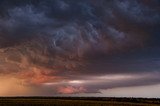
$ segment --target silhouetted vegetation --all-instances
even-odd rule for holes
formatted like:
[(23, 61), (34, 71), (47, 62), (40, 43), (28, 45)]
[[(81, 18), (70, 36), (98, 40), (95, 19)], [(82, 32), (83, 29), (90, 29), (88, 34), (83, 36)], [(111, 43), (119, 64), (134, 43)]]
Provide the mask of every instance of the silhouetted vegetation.
[(160, 99), (152, 98), (123, 98), (105, 97), (0, 97), (0, 106), (160, 106)]

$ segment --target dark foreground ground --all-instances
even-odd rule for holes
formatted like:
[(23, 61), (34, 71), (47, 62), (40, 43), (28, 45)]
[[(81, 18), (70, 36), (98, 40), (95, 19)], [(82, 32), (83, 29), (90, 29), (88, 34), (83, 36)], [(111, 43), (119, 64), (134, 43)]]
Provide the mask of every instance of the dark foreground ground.
[(0, 97), (0, 106), (160, 106), (160, 99), (150, 98), (152, 99), (142, 98), (115, 98), (97, 97)]

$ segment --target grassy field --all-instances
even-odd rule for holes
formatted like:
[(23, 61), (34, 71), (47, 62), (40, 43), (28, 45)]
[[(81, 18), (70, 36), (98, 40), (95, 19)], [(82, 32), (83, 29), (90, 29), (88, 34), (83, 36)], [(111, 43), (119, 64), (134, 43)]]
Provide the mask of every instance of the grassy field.
[(0, 97), (0, 106), (160, 106), (160, 99), (156, 99), (138, 98), (114, 98), (96, 97)]

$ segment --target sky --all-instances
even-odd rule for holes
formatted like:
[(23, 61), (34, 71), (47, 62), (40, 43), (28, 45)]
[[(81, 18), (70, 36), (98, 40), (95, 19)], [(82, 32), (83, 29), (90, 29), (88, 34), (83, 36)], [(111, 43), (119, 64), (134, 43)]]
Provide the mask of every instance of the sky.
[(0, 96), (92, 96), (115, 97), (151, 97), (160, 98), (160, 37), (160, 0), (0, 0)]

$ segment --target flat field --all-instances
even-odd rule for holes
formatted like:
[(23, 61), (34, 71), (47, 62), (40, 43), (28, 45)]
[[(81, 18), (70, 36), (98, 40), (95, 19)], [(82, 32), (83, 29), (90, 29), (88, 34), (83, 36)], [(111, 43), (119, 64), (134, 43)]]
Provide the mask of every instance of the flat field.
[(101, 97), (0, 97), (0, 106), (160, 106), (160, 99), (152, 98), (119, 98)]

